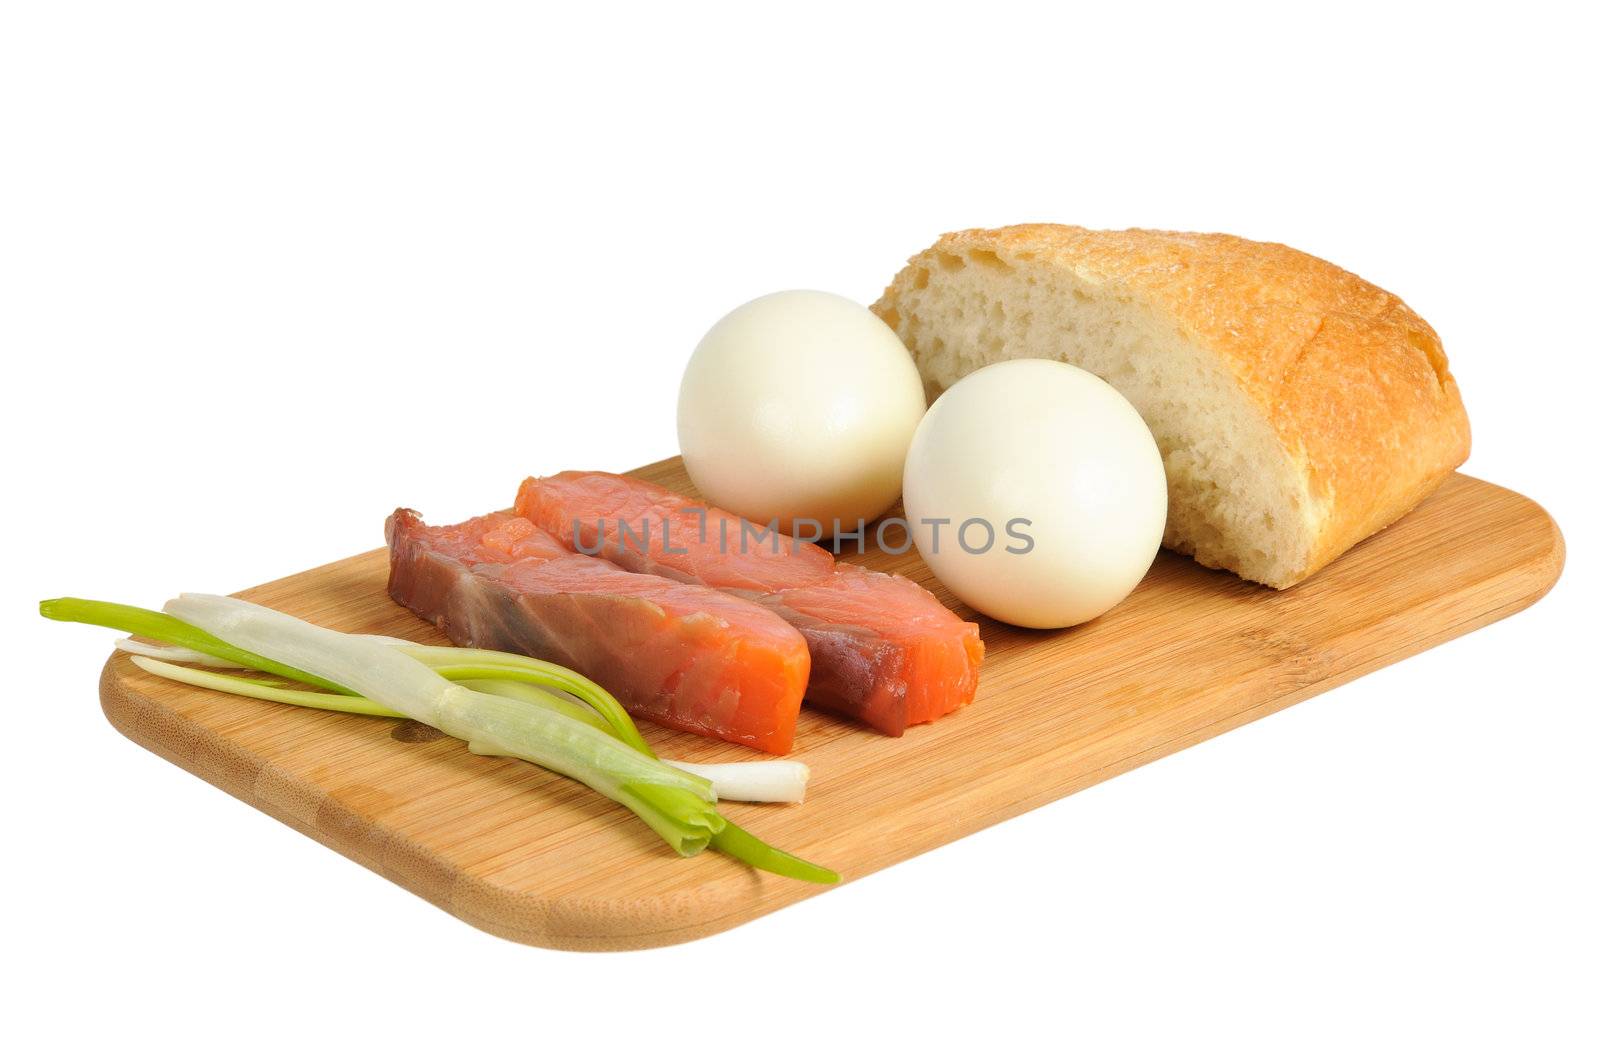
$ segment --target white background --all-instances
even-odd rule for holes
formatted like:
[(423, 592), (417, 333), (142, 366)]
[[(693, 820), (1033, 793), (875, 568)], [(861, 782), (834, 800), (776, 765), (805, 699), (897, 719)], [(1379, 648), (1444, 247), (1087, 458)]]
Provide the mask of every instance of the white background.
[[(6, 741), (3, 805), (5, 1022), (11, 1059), (143, 1045), (186, 1058), (319, 1056), (601, 1058), (995, 1058), (1025, 1051), (1085, 1058), (1596, 1058), (1597, 963), (1594, 430), (1596, 254), (1595, 71), (1589, 37), (1544, 6), (1409, 15), (1389, 4), (1227, 9), (1204, 3), (1108, 15), (1103, 7), (659, 5), (637, 8), (318, 3), (8, 4), (0, 28), (0, 359), (4, 360)], [(755, 294), (805, 285), (871, 301), (907, 256), (947, 229), (1037, 220), (1227, 231), (1310, 249), (1402, 295), (1442, 333), (1475, 427), (1468, 472), (1530, 494), (1561, 521), (1571, 554), (1561, 584), (1530, 611), (1092, 790), (721, 936), (647, 954), (567, 955), (512, 945), (481, 933), (125, 741), (100, 717), (94, 684), (109, 638), (36, 619), (34, 600), (67, 593), (156, 605), (177, 590), (232, 590), (378, 545), (382, 516), (401, 503), (452, 520), (505, 504), (520, 476), (572, 467), (625, 469), (674, 452), (673, 396), (686, 355), (716, 317)]]

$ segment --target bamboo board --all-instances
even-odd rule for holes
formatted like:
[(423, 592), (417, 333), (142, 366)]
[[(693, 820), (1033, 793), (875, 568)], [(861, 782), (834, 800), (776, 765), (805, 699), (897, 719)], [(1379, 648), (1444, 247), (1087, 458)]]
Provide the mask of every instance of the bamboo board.
[[(1095, 622), (1062, 632), (1036, 633), (980, 619), (987, 652), (976, 702), (954, 715), (892, 740), (820, 713), (803, 712), (794, 754), (813, 766), (811, 794), (802, 806), (738, 806), (737, 820), (769, 841), (841, 871), (845, 883), (1218, 734), (1520, 610), (1540, 598), (1560, 574), (1565, 551), (1559, 530), (1538, 504), (1507, 490), (1456, 473), (1417, 510), (1298, 588), (1275, 593), (1164, 552), (1131, 598)], [(576, 950), (635, 950), (709, 936), (824, 889), (760, 873), (713, 853), (678, 859), (633, 815), (566, 779), (519, 761), (470, 755), (462, 743), (415, 724), (282, 707), (184, 687), (139, 672), (119, 653), (106, 662), (101, 700), (112, 725), (141, 745), (484, 930), (522, 943)], [(255, 588), (242, 595), (332, 627), (438, 642), (438, 633), (386, 597), (387, 554), (380, 549)], [(757, 756), (743, 749), (646, 725), (641, 729), (663, 755), (686, 760)], [(964, 616), (973, 616), (936, 584), (913, 552), (851, 559), (920, 580)], [(692, 490), (674, 458), (636, 473), (678, 490)]]

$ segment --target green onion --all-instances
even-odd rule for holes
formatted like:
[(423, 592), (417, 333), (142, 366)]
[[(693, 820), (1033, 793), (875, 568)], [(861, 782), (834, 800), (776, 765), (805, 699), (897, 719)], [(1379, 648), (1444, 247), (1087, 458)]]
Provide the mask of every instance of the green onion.
[(343, 693), (354, 693), (320, 677), (231, 645), (196, 627), (164, 613), (115, 603), (74, 598), (59, 598), (40, 602), (40, 614), (46, 618), (101, 626), (197, 651), (254, 670), (274, 674), (310, 685)]
[(787, 877), (822, 884), (831, 884), (840, 881), (837, 873), (769, 845), (728, 821), (722, 831), (715, 835), (713, 843), (719, 850), (754, 867)]
[(650, 753), (650, 749), (625, 709), (608, 691), (579, 673), (548, 662), (505, 652), (472, 648), (428, 646), (419, 643), (390, 643), (407, 655), (454, 679), (499, 679), (522, 680), (560, 689), (580, 698), (605, 720), (616, 737), (644, 753)]
[[(710, 845), (757, 868), (811, 882), (835, 883), (839, 875), (768, 845), (726, 820), (714, 809), (719, 788), (730, 798), (797, 801), (803, 793), (807, 769), (790, 761), (691, 766), (657, 759), (619, 703), (605, 690), (576, 672), (542, 661), (496, 651), (424, 646), (380, 636), (351, 635), (323, 629), (267, 608), (230, 598), (186, 594), (168, 605), (168, 614), (78, 598), (41, 602), (41, 615), (109, 627), (182, 647), (181, 660), (226, 662), (324, 688), (316, 691), (293, 690), (274, 681), (219, 674), (141, 655), (133, 663), (147, 672), (192, 685), (278, 703), (370, 715), (413, 718), (466, 741), (475, 754), (516, 756), (574, 778), (634, 811), (681, 855), (694, 855)], [(722, 776), (720, 785), (699, 775)]]
[(131, 638), (116, 639), (115, 647), (125, 652), (177, 664), (216, 669), (235, 670), (244, 669), (242, 665), (201, 652), (177, 646), (137, 641)]
[(360, 696), (340, 694), (323, 691), (308, 691), (289, 689), (257, 680), (206, 671), (134, 654), (130, 659), (134, 665), (149, 673), (197, 687), (288, 705), (394, 718), (405, 718), (404, 714), (387, 708)]
[(586, 705), (575, 703), (526, 682), (500, 678), (486, 678), (471, 676), (459, 678), (451, 673), (456, 670), (452, 665), (434, 669), (441, 675), (471, 689), (540, 705), (594, 727), (614, 738), (618, 737), (608, 722)]

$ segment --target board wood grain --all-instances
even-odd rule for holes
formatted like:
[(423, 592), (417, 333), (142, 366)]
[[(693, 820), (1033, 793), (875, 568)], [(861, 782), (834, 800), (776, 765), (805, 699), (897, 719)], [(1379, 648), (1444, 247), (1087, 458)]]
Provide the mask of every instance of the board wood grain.
[[(803, 711), (794, 754), (814, 768), (810, 796), (801, 806), (735, 806), (738, 821), (774, 843), (839, 870), (845, 883), (1215, 735), (1522, 609), (1541, 597), (1559, 576), (1565, 551), (1558, 528), (1538, 505), (1510, 491), (1456, 473), (1411, 515), (1362, 544), (1311, 580), (1287, 591), (1270, 591), (1165, 552), (1130, 599), (1095, 622), (1057, 633), (1030, 632), (979, 618), (987, 652), (976, 702), (956, 714), (892, 740), (815, 711)], [(100, 688), (104, 712), (118, 730), (147, 748), (486, 931), (520, 942), (563, 949), (614, 950), (653, 947), (713, 934), (814, 894), (823, 888), (759, 873), (712, 852), (682, 860), (629, 813), (575, 783), (520, 761), (470, 755), (462, 743), (415, 724), (277, 706), (175, 685), (136, 670), (120, 652), (106, 662)], [(440, 642), (437, 632), (386, 597), (386, 552), (377, 550), (254, 588), (241, 595), (335, 628)], [(664, 755), (686, 760), (755, 758), (749, 750), (644, 724), (645, 735)], [(939, 587), (913, 552), (846, 558), (920, 580), (965, 617), (973, 615)], [(677, 490), (691, 490), (680, 463), (672, 458), (636, 473)]]

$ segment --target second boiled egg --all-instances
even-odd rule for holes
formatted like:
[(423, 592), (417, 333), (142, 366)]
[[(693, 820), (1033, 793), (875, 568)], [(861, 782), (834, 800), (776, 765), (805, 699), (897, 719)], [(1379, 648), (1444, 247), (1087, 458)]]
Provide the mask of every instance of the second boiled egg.
[(1143, 579), (1161, 544), (1168, 500), (1162, 459), (1152, 435), (1134, 407), (1113, 388), (1085, 370), (1050, 360), (1022, 359), (991, 364), (960, 380), (932, 405), (915, 433), (904, 470), (904, 503), (914, 542), (933, 573), (956, 595), (977, 611), (1008, 623), (1033, 628), (1056, 628), (1088, 621), (1120, 602)]

